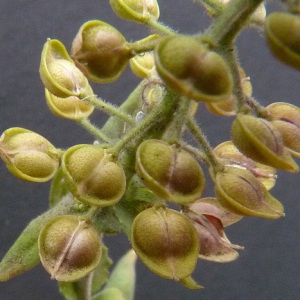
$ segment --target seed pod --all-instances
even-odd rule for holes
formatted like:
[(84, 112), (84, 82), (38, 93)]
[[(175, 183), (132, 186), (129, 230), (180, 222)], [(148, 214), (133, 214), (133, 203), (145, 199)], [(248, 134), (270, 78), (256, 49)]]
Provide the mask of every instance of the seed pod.
[(279, 130), (282, 135), (285, 147), (287, 148), (292, 155), (296, 157), (300, 157), (300, 108), (296, 106), (289, 103), (277, 102), (270, 105), (266, 107), (270, 115), (270, 119), (275, 127)]
[(275, 185), (276, 179), (276, 169), (272, 167), (256, 162), (242, 154), (234, 145), (231, 141), (227, 141), (222, 143), (215, 147), (213, 151), (215, 155), (219, 158), (223, 160), (225, 165), (238, 167), (246, 169), (252, 172), (259, 181), (269, 190)]
[(82, 73), (75, 65), (69, 56), (64, 46), (60, 41), (56, 40), (51, 40), (49, 39), (44, 46), (42, 53), (40, 67), (40, 75), (43, 82), (45, 86), (49, 91), (52, 94), (58, 97), (64, 98), (66, 97), (75, 96), (82, 99), (88, 96), (93, 95), (91, 88), (86, 77)]
[(190, 154), (185, 151), (172, 146), (165, 142), (160, 140), (146, 140), (138, 148), (136, 155), (136, 168), (139, 175), (143, 180), (145, 185), (161, 198), (174, 203), (185, 205), (198, 199), (202, 194), (205, 184), (205, 178), (202, 169), (198, 163)]
[(179, 280), (188, 276), (192, 273), (196, 265), (199, 249), (199, 244), (196, 231), (189, 219), (182, 214), (174, 210), (162, 207), (156, 208), (148, 208), (137, 215), (132, 224), (131, 237), (132, 246), (139, 257), (148, 268), (153, 272), (164, 278)]
[(71, 191), (76, 198), (86, 204), (101, 207), (113, 205), (121, 199), (125, 191), (126, 183), (126, 177), (122, 166), (113, 155), (106, 150), (98, 146), (90, 145), (77, 145), (68, 149), (65, 153), (62, 160), (62, 167), (66, 178), (70, 185)]
[(134, 55), (130, 49), (125, 39), (121, 33), (112, 26), (104, 22), (96, 20), (92, 20), (87, 22), (81, 26), (72, 44), (71, 55), (78, 67), (90, 80), (102, 83), (115, 81), (121, 74), (125, 68), (130, 58)]
[[(229, 98), (223, 101), (214, 102), (210, 102), (206, 103), (206, 106), (209, 111), (217, 115), (226, 116), (235, 116), (237, 112), (236, 107), (236, 98), (232, 93)], [(252, 93), (252, 86), (249, 77), (246, 77), (244, 70), (240, 68), (239, 71), (243, 91), (246, 95), (250, 97)]]
[(36, 182), (44, 182), (50, 180), (55, 174), (59, 166), (59, 158), (61, 154), (61, 151), (57, 149), (46, 139), (40, 135), (27, 129), (15, 127), (16, 128), (11, 128), (4, 131), (0, 138), (0, 155), (10, 172), (17, 177), (24, 180)]
[(87, 117), (93, 113), (95, 107), (87, 103), (75, 96), (65, 97), (67, 98), (61, 98), (56, 96), (52, 94), (46, 89), (45, 90), (46, 100), (49, 108), (55, 115), (64, 118), (75, 120), (80, 120)]
[(155, 61), (158, 73), (168, 86), (177, 92), (198, 101), (210, 102), (217, 101), (227, 100), (230, 96), (232, 92), (232, 79), (230, 71), (224, 59), (219, 54), (207, 50), (206, 47), (192, 37), (177, 35), (172, 35), (161, 40), (158, 44), (154, 52)]
[(268, 44), (274, 56), (282, 62), (287, 64), (299, 70), (300, 70), (300, 34), (299, 36), (300, 28), (300, 20), (299, 16), (294, 15), (282, 12), (275, 12), (268, 15), (266, 19), (265, 26), (265, 30)]
[(244, 215), (237, 214), (232, 212), (232, 211), (227, 209), (223, 206), (220, 203), (216, 198), (208, 197), (200, 199), (188, 206), (189, 210), (194, 212), (198, 214), (201, 214), (205, 216), (212, 216), (220, 220), (223, 226), (225, 227), (233, 224), (241, 220), (244, 216)]
[(150, 19), (157, 20), (159, 17), (159, 8), (158, 4), (156, 0), (146, 0), (148, 1), (140, 0), (110, 0), (110, 4), (114, 11), (118, 16), (122, 18), (140, 23), (147, 23)]
[(141, 54), (134, 57), (130, 59), (130, 65), (131, 69), (135, 75), (141, 78), (146, 78), (150, 76), (155, 72), (155, 68), (153, 52), (147, 52), (142, 54)]
[(102, 247), (99, 235), (89, 222), (78, 217), (70, 215), (63, 215), (55, 218), (46, 224), (40, 233), (38, 241), (39, 253), (41, 261), (46, 270), (51, 274), (51, 278), (60, 281), (76, 281), (93, 271), (99, 263), (102, 255)]
[(232, 124), (231, 131), (232, 140), (235, 146), (246, 156), (258, 162), (280, 169), (292, 172), (298, 172), (298, 166), (284, 146), (284, 142), (280, 131), (270, 122), (264, 119), (242, 114), (238, 114)]
[(215, 187), (215, 191), (218, 201), (226, 208), (237, 214), (242, 214), (250, 216), (254, 216), (273, 219), (276, 219), (284, 216), (282, 204), (276, 199), (270, 195), (262, 183), (260, 183), (250, 171), (234, 167), (226, 167), (224, 171), (216, 174)]
[(191, 210), (187, 210), (185, 214), (192, 222), (197, 232), (199, 241), (199, 253), (198, 257), (205, 260), (223, 263), (229, 262), (234, 260), (238, 258), (239, 254), (235, 249), (243, 249), (243, 247), (236, 245), (230, 243), (225, 234), (223, 228), (222, 222), (217, 218), (211, 215), (203, 215)]

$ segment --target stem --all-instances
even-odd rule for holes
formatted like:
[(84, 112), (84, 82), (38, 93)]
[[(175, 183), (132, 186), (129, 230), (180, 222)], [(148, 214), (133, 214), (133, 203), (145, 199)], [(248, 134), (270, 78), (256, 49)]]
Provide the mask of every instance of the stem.
[(236, 97), (237, 102), (236, 104), (238, 113), (239, 112), (245, 112), (249, 111), (249, 109), (246, 104), (246, 98), (247, 98), (244, 92), (242, 85), (242, 81), (240, 75), (237, 51), (235, 45), (230, 45), (232, 46), (226, 49), (222, 52), (222, 56), (224, 57), (227, 62), (230, 69), (233, 81), (233, 93)]
[(263, 1), (264, 0), (231, 0), (227, 5), (223, 12), (218, 16), (210, 27), (207, 31), (205, 35), (209, 40), (210, 38), (217, 47), (221, 45), (230, 45), (238, 34), (248, 22), (250, 16)]
[(91, 286), (92, 287), (93, 272), (92, 272), (87, 275), (74, 283), (74, 287), (76, 291), (77, 300), (91, 300), (92, 298)]
[(110, 143), (111, 141), (101, 130), (94, 125), (90, 123), (89, 119), (85, 118), (82, 119), (77, 122), (88, 131), (92, 134), (98, 139), (103, 141), (106, 143)]
[[(162, 101), (149, 115), (135, 127), (114, 146), (111, 150), (117, 153), (121, 151), (128, 143), (138, 136), (140, 140), (147, 136), (147, 138), (151, 138), (151, 135), (163, 134), (164, 130), (171, 120), (173, 114), (177, 107), (176, 100), (178, 101), (179, 97), (178, 97), (169, 91), (166, 95)], [(160, 128), (157, 131), (157, 125)]]
[(175, 115), (173, 120), (164, 136), (164, 140), (168, 141), (169, 143), (173, 143), (177, 142), (181, 138), (183, 131), (184, 126), (186, 122), (189, 111), (191, 100), (187, 97), (182, 96), (180, 99), (179, 103), (178, 108), (175, 113)]
[(200, 145), (207, 159), (206, 161), (207, 161), (214, 171), (214, 173), (216, 173), (223, 170), (224, 168), (223, 164), (220, 163), (213, 153), (212, 149), (209, 144), (209, 143), (199, 127), (193, 118), (189, 118), (187, 122), (188, 127), (191, 132), (194, 136)]
[[(141, 102), (141, 91), (145, 81), (141, 81), (141, 82), (133, 91), (120, 107), (120, 109), (124, 112), (128, 114), (134, 115), (140, 110), (142, 105)], [(111, 116), (102, 128), (102, 132), (103, 132), (112, 139), (117, 139), (121, 137), (124, 130), (125, 125), (124, 121), (116, 116)]]
[(134, 124), (135, 121), (134, 120), (131, 116), (121, 111), (122, 110), (118, 107), (116, 107), (108, 103), (107, 103), (101, 99), (94, 96), (90, 97), (86, 97), (84, 100), (95, 106), (98, 109), (105, 112), (110, 115), (114, 115), (131, 124)]
[(171, 29), (170, 27), (163, 24), (154, 19), (153, 19), (150, 18), (145, 21), (145, 24), (149, 26), (160, 34), (163, 35), (171, 35), (175, 34), (175, 30)]
[(142, 53), (154, 50), (154, 49), (158, 43), (162, 38), (161, 36), (154, 34), (156, 35), (151, 35), (146, 38), (132, 43), (128, 43), (128, 45), (132, 51), (137, 54), (140, 53)]
[(224, 8), (224, 4), (219, 1), (221, 0), (194, 0), (194, 1), (199, 3), (205, 6), (206, 8), (211, 10), (214, 16), (217, 15), (218, 15), (222, 12)]

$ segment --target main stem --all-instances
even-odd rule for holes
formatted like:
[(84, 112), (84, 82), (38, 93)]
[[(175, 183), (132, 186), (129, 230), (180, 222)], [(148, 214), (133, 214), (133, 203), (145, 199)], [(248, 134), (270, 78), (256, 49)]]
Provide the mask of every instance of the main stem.
[(230, 45), (241, 30), (247, 23), (251, 15), (264, 0), (231, 0), (227, 5), (225, 9), (215, 20), (209, 28), (205, 34), (208, 39), (212, 41), (216, 48), (222, 45)]

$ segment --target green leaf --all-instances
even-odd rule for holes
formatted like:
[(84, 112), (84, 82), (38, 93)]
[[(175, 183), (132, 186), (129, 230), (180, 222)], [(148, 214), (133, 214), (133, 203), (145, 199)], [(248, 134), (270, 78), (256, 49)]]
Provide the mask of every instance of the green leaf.
[(123, 294), (119, 289), (115, 288), (109, 288), (111, 289), (106, 289), (101, 292), (102, 293), (95, 295), (93, 298), (92, 296), (92, 300), (126, 300), (128, 299), (124, 298)]
[(104, 291), (108, 289), (115, 288), (121, 291), (123, 295), (125, 300), (133, 300), (134, 298), (135, 283), (136, 277), (135, 265), (137, 257), (133, 249), (131, 249), (120, 259), (112, 272), (107, 284), (106, 285)]
[(8, 251), (0, 263), (0, 281), (6, 281), (17, 275), (21, 274), (37, 265), (40, 261), (38, 251), (38, 238), (40, 231), (48, 221), (55, 217), (59, 215), (68, 214), (72, 211), (72, 207), (74, 203), (73, 197), (69, 194), (64, 197), (60, 203), (51, 209), (35, 219), (31, 221), (13, 245)]
[(52, 207), (56, 205), (69, 191), (69, 187), (64, 178), (64, 174), (62, 168), (59, 168), (59, 169), (56, 174), (52, 181), (49, 198), (50, 207)]
[(109, 268), (112, 263), (112, 261), (108, 255), (108, 248), (104, 246), (103, 245), (102, 252), (102, 257), (100, 262), (96, 269), (94, 271), (92, 285), (92, 293), (94, 293), (96, 292), (107, 282), (109, 273)]

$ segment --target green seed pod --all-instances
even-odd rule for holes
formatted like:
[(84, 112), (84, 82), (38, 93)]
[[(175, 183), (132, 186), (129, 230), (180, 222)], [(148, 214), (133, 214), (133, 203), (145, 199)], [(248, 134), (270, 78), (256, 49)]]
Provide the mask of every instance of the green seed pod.
[[(65, 97), (67, 98), (61, 98), (56, 96), (52, 94), (46, 89), (45, 90), (46, 100), (49, 108), (55, 115), (64, 118), (75, 120), (80, 120), (86, 118), (90, 116), (94, 110), (94, 106), (87, 103), (75, 96)], [(92, 89), (91, 92), (92, 94)]]
[(148, 208), (137, 215), (132, 224), (131, 237), (132, 246), (139, 257), (148, 268), (153, 272), (164, 278), (179, 280), (189, 276), (193, 271), (196, 265), (199, 251), (199, 243), (196, 231), (189, 219), (182, 214), (174, 210), (162, 207), (156, 208)]
[(82, 202), (89, 205), (103, 207), (113, 205), (121, 199), (125, 191), (126, 183), (126, 177), (122, 166), (113, 155), (106, 150), (98, 146), (90, 145), (77, 145), (68, 149), (64, 154), (62, 161), (62, 167), (66, 178), (70, 185), (71, 191), (76, 198)]
[(10, 172), (17, 177), (24, 180), (36, 182), (45, 182), (51, 179), (58, 170), (61, 151), (57, 149), (46, 139), (40, 135), (27, 129), (15, 127), (16, 128), (11, 128), (4, 131), (0, 138), (0, 155)]
[(215, 185), (215, 191), (218, 201), (226, 208), (234, 212), (234, 213), (273, 219), (276, 219), (284, 216), (282, 204), (270, 194), (264, 186), (250, 171), (234, 167), (226, 167), (224, 171), (216, 174)]
[(115, 81), (121, 74), (125, 68), (130, 58), (134, 55), (130, 49), (125, 39), (121, 33), (112, 26), (104, 22), (96, 20), (92, 20), (87, 22), (81, 26), (72, 44), (71, 55), (78, 67), (90, 80), (102, 83)]
[(151, 20), (157, 20), (159, 17), (159, 8), (158, 4), (156, 0), (146, 0), (148, 1), (140, 0), (110, 0), (110, 4), (112, 8), (117, 15), (122, 18), (140, 23), (147, 23)]
[(40, 233), (38, 241), (38, 245), (41, 262), (46, 270), (51, 274), (51, 278), (60, 281), (76, 281), (90, 273), (96, 268), (100, 261), (102, 253), (102, 247), (99, 235), (89, 222), (78, 217), (70, 215), (62, 215), (53, 219), (47, 223)]
[(290, 14), (282, 12), (275, 12), (268, 15), (266, 19), (265, 26), (265, 30), (268, 44), (274, 56), (282, 62), (287, 64), (299, 70), (300, 70), (300, 34), (299, 36), (300, 28), (300, 17)]
[(198, 101), (210, 102), (217, 101), (227, 100), (230, 96), (232, 92), (232, 79), (230, 71), (224, 59), (219, 54), (207, 50), (205, 46), (191, 37), (176, 35), (172, 35), (162, 40), (158, 44), (154, 53), (157, 71), (166, 84), (177, 92)]
[(292, 172), (298, 172), (298, 166), (291, 156), (287, 149), (284, 146), (284, 142), (280, 131), (270, 122), (264, 119), (242, 114), (238, 114), (232, 124), (231, 131), (232, 140), (234, 144), (243, 154), (252, 159), (263, 164), (271, 166), (277, 169), (280, 169)]
[(146, 140), (138, 147), (136, 155), (136, 168), (139, 175), (143, 180), (145, 185), (161, 198), (174, 203), (185, 205), (198, 199), (202, 194), (205, 184), (205, 178), (202, 169), (198, 163), (190, 154), (185, 151), (172, 146), (165, 142), (160, 140)]
[(275, 127), (281, 132), (284, 142), (285, 147), (287, 148), (292, 155), (296, 157), (300, 157), (300, 108), (296, 106), (289, 103), (277, 102), (270, 105), (266, 107), (270, 115), (270, 119)]
[(222, 159), (225, 165), (238, 167), (246, 169), (252, 172), (259, 181), (269, 190), (275, 185), (276, 179), (276, 169), (272, 167), (256, 162), (242, 154), (234, 145), (231, 141), (227, 141), (222, 143), (215, 147), (213, 151), (216, 156), (220, 159)]
[(64, 98), (66, 97), (75, 96), (81, 99), (88, 96), (93, 95), (91, 88), (86, 77), (82, 73), (75, 65), (69, 56), (64, 46), (60, 41), (56, 40), (52, 40), (48, 39), (44, 46), (42, 53), (40, 67), (40, 75), (43, 82), (46, 88), (52, 94), (58, 97)]

